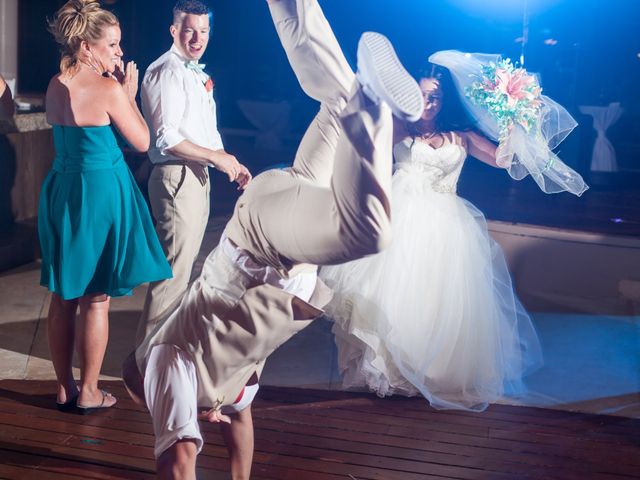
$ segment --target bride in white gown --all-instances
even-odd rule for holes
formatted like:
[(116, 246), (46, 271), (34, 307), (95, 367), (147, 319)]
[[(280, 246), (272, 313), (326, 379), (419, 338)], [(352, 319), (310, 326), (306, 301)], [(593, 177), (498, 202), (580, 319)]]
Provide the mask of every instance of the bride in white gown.
[(517, 394), (523, 391), (522, 376), (542, 364), (539, 342), (529, 317), (516, 297), (502, 251), (489, 235), (484, 215), (469, 202), (457, 196), (456, 185), (467, 154), (496, 167), (495, 145), (479, 134), (470, 130), (458, 129), (447, 117), (448, 106), (456, 103), (455, 93), (443, 90), (444, 78), (424, 77), (419, 81), (426, 101), (422, 118), (415, 124), (397, 129), (400, 140), (394, 147), (395, 165), (392, 187), (392, 215), (394, 238), (390, 248), (378, 255), (342, 265), (321, 268), (320, 276), (336, 293), (327, 313), (335, 322), (333, 330), (338, 348), (339, 366), (345, 387), (368, 387), (379, 395), (422, 395), (436, 408), (480, 410), (506, 394)]

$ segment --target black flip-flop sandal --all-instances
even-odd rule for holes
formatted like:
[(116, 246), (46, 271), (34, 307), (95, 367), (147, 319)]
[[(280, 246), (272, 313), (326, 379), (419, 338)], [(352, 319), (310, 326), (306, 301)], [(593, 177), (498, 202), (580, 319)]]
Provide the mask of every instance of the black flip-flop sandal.
[(67, 413), (68, 412), (74, 411), (77, 407), (78, 394), (77, 393), (74, 397), (66, 402), (62, 403), (56, 402), (56, 406), (59, 411)]
[(78, 404), (77, 405), (77, 409), (81, 415), (87, 415), (95, 412), (99, 410), (102, 410), (113, 407), (115, 403), (113, 405), (105, 406), (105, 401), (108, 395), (112, 395), (110, 393), (104, 390), (101, 390), (102, 396), (102, 401), (100, 405), (96, 406), (88, 407), (84, 407)]

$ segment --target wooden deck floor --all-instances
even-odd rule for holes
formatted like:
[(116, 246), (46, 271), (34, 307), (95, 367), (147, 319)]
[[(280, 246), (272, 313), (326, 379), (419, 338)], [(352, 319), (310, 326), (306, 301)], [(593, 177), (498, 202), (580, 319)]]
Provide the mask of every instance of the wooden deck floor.
[[(484, 413), (434, 411), (419, 399), (396, 398), (380, 399), (373, 395), (277, 388), (262, 388), (254, 405), (256, 448), (253, 479), (310, 480), (349, 479), (411, 480), (424, 479), (525, 479), (620, 480), (640, 477), (640, 421), (618, 417), (587, 415), (540, 409), (493, 405)], [(104, 382), (104, 386), (121, 398), (118, 407), (88, 416), (61, 413), (54, 409), (53, 382), (0, 380), (0, 479), (154, 479), (153, 442), (152, 428), (148, 413), (133, 405), (118, 382)], [(199, 458), (199, 479), (226, 479), (226, 452), (215, 425), (205, 425), (206, 446)]]

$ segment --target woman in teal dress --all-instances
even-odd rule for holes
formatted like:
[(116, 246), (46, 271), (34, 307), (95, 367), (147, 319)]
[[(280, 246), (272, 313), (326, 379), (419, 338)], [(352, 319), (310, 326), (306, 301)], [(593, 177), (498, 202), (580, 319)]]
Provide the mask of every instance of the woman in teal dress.
[[(50, 81), (46, 98), (47, 119), (52, 124), (56, 154), (53, 166), (43, 184), (39, 205), (38, 225), (42, 256), (41, 284), (53, 292), (47, 321), (49, 345), (57, 380), (57, 406), (64, 411), (77, 407), (84, 413), (114, 405), (117, 398), (98, 388), (98, 379), (108, 340), (108, 313), (110, 297), (129, 294), (136, 285), (171, 277), (171, 270), (156, 236), (146, 204), (126, 164), (113, 132), (113, 126), (129, 145), (137, 151), (146, 151), (149, 144), (149, 132), (135, 102), (138, 85), (138, 73), (134, 63), (123, 64), (118, 20), (113, 14), (101, 8), (96, 0), (69, 0), (57, 13), (50, 25), (52, 33), (62, 48), (61, 72)], [(74, 340), (80, 363), (81, 381), (77, 385), (72, 371)], [(78, 309), (79, 319), (76, 332), (75, 317)]]

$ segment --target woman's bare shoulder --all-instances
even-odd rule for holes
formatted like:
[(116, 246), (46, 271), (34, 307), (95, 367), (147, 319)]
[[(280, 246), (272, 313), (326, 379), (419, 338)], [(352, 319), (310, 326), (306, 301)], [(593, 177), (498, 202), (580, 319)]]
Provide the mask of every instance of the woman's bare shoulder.
[(114, 100), (118, 89), (118, 83), (111, 79), (97, 76), (90, 76), (79, 74), (73, 77), (63, 74), (59, 74), (51, 79), (46, 97), (46, 104), (47, 116), (50, 122), (68, 124), (91, 125), (104, 124), (108, 119), (107, 111)]

